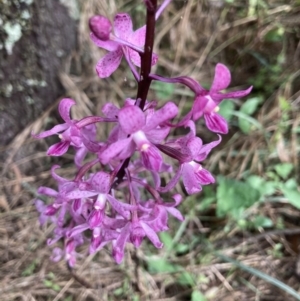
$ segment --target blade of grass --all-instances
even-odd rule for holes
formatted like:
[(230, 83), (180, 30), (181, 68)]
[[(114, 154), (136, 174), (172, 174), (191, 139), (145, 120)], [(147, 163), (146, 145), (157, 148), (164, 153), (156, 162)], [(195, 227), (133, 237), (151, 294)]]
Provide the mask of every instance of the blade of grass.
[(248, 266), (242, 263), (224, 255), (217, 252), (214, 252), (215, 255), (221, 259), (227, 262), (231, 263), (237, 267), (247, 272), (252, 274), (257, 277), (258, 277), (271, 284), (286, 292), (288, 294), (292, 296), (298, 300), (300, 300), (300, 294), (292, 288), (279, 280), (254, 268)]

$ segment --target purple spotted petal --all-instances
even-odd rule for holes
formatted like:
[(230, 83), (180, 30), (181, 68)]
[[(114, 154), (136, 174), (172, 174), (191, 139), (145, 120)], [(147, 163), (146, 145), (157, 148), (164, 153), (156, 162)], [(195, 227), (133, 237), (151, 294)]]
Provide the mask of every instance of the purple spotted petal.
[(52, 178), (53, 178), (58, 182), (59, 186), (68, 182), (69, 182), (69, 180), (64, 178), (63, 178), (55, 173), (55, 170), (60, 168), (60, 166), (58, 165), (54, 165), (53, 167), (52, 165), (51, 172)]
[(72, 106), (76, 104), (75, 101), (69, 98), (65, 98), (60, 101), (58, 108), (60, 115), (65, 122), (70, 125), (73, 125), (73, 122), (70, 117), (70, 111)]
[(164, 128), (159, 128), (148, 131), (147, 131), (146, 135), (149, 140), (150, 141), (155, 144), (161, 143), (168, 135), (170, 131), (170, 128), (168, 127), (162, 127)]
[(147, 146), (147, 149), (143, 150), (143, 149), (140, 151), (141, 155), (142, 162), (146, 169), (153, 171), (159, 172), (161, 168), (163, 161), (163, 159), (158, 148), (151, 144)]
[(214, 178), (208, 170), (202, 168), (195, 173), (196, 177), (196, 178), (200, 184), (201, 185), (209, 185), (207, 184), (215, 183), (215, 179)]
[(122, 262), (124, 255), (124, 253), (125, 245), (128, 240), (130, 233), (130, 226), (132, 226), (128, 223), (122, 230), (115, 242), (113, 242), (113, 256), (116, 262), (119, 264)]
[(117, 50), (107, 53), (103, 58), (99, 60), (96, 66), (96, 71), (99, 77), (102, 78), (106, 78), (110, 76), (118, 67), (120, 64), (123, 55), (122, 52), (121, 48), (118, 48)]
[(95, 45), (108, 51), (114, 51), (118, 49), (119, 45), (117, 42), (109, 40), (105, 41), (103, 41), (99, 39), (92, 33), (90, 35), (91, 40), (93, 41)]
[(76, 153), (74, 157), (74, 162), (77, 168), (80, 168), (82, 165), (84, 159), (88, 152), (88, 149), (86, 147), (83, 147), (76, 149)]
[(116, 212), (117, 212), (126, 219), (129, 219), (130, 217), (130, 210), (136, 209), (135, 206), (121, 202), (116, 199), (112, 196), (108, 194), (107, 195), (107, 199)]
[(51, 188), (46, 187), (42, 186), (36, 191), (40, 194), (46, 195), (50, 197), (56, 197), (58, 194), (59, 193)]
[(226, 119), (220, 115), (216, 113), (206, 113), (205, 112), (204, 117), (206, 124), (207, 127), (210, 131), (223, 134), (227, 134), (228, 132), (228, 125)]
[(99, 171), (92, 177), (91, 182), (92, 185), (94, 189), (98, 192), (102, 194), (106, 194), (109, 192), (110, 188), (110, 176), (109, 174), (105, 172)]
[(189, 164), (190, 163), (185, 163), (182, 170), (182, 178), (184, 186), (186, 190), (189, 195), (194, 194), (202, 190), (202, 188), (199, 184), (195, 176), (194, 167)]
[(66, 199), (70, 200), (75, 199), (88, 198), (94, 196), (98, 194), (98, 192), (92, 191), (78, 190), (74, 190), (66, 194)]
[(156, 248), (162, 248), (163, 246), (163, 244), (159, 239), (157, 235), (154, 230), (145, 223), (141, 221), (140, 224), (144, 230), (146, 234), (146, 235)]
[(125, 40), (129, 40), (129, 38), (132, 33), (132, 21), (130, 16), (126, 13), (120, 13), (116, 15), (114, 19), (114, 31), (116, 36)]
[(203, 96), (197, 96), (195, 100), (192, 108), (193, 120), (198, 120), (203, 114), (207, 104), (208, 104), (209, 100), (207, 97)]
[(178, 107), (172, 102), (167, 102), (162, 108), (158, 110), (147, 120), (147, 124), (144, 129), (145, 132), (156, 128), (159, 125), (165, 122), (166, 121), (168, 121), (176, 116), (178, 112)]
[(200, 152), (202, 145), (202, 140), (198, 137), (193, 137), (188, 141), (186, 146), (189, 150), (193, 158)]
[(170, 180), (165, 187), (159, 187), (158, 190), (159, 191), (164, 193), (170, 191), (178, 182), (182, 173), (183, 166), (181, 165), (180, 165), (176, 173)]
[(248, 95), (251, 91), (253, 87), (251, 85), (248, 89), (244, 90), (237, 91), (225, 93), (226, 94), (212, 93), (211, 92), (211, 96), (217, 105), (219, 103), (224, 99), (228, 99), (233, 98), (233, 99), (237, 98), (241, 98)]
[(103, 152), (99, 154), (99, 158), (102, 164), (108, 164), (110, 160), (114, 159), (119, 153), (123, 151), (130, 146), (132, 140), (130, 136), (129, 138), (123, 139), (115, 142), (109, 145)]
[(215, 68), (215, 74), (212, 85), (210, 91), (219, 91), (227, 88), (229, 85), (231, 81), (231, 75), (229, 69), (224, 65), (220, 63), (218, 63)]
[(103, 106), (102, 111), (103, 113), (106, 117), (111, 118), (116, 118), (118, 115), (120, 109), (118, 107), (111, 103), (107, 103)]
[(32, 136), (37, 139), (45, 138), (46, 137), (56, 134), (65, 130), (70, 127), (69, 126), (67, 123), (63, 123), (65, 124), (60, 124), (53, 127), (52, 129), (48, 130), (36, 135), (32, 133)]
[(68, 141), (62, 141), (60, 142), (55, 144), (50, 147), (47, 152), (47, 155), (52, 156), (60, 156), (66, 153), (67, 152), (70, 145), (70, 142)]
[(146, 30), (146, 26), (145, 25), (143, 26), (132, 33), (129, 39), (129, 43), (130, 42), (135, 45), (142, 47), (145, 45)]
[(183, 216), (179, 210), (173, 207), (166, 207), (166, 210), (177, 219), (181, 221), (184, 221), (184, 217)]
[(218, 135), (218, 137), (219, 139), (210, 143), (203, 145), (199, 153), (195, 156), (194, 160), (198, 161), (202, 162), (201, 161), (205, 160), (208, 155), (212, 149), (213, 148), (217, 146), (221, 141), (222, 139), (220, 135)]
[(118, 115), (119, 123), (122, 128), (123, 131), (127, 134), (132, 134), (140, 130), (145, 124), (145, 115), (144, 113), (139, 107), (135, 106), (126, 106), (120, 110)]

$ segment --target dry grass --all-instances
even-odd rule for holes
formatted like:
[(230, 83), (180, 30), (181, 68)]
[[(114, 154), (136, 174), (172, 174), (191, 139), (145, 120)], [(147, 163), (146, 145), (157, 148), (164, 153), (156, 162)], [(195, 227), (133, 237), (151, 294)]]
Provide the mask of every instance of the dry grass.
[[(264, 129), (255, 131), (250, 135), (242, 135), (235, 127), (221, 147), (206, 163), (207, 168), (239, 179), (247, 169), (254, 174), (263, 175), (268, 165), (274, 162), (292, 162), (295, 166), (297, 175), (299, 171), (299, 138), (296, 131), (300, 124), (299, 110), (300, 94), (299, 69), (300, 65), (299, 22), (299, 5), (294, 1), (257, 1), (265, 5), (253, 13), (244, 1), (236, 1), (230, 6), (221, 1), (174, 1), (159, 22), (157, 29), (156, 50), (160, 56), (160, 65), (156, 71), (166, 75), (192, 74), (199, 81), (209, 83), (208, 78), (212, 78), (215, 63), (220, 61), (230, 66), (233, 71), (233, 87), (243, 85), (250, 78), (256, 78), (262, 64), (253, 54), (265, 55), (271, 64), (279, 53), (285, 53), (285, 61), (276, 82), (265, 83), (273, 89), (272, 93), (265, 92), (268, 98), (262, 105), (256, 117)], [(51, 160), (45, 156), (46, 143), (30, 139), (30, 131), (39, 132), (47, 126), (44, 121), (56, 110), (58, 100), (40, 118), (23, 130), (7, 148), (11, 152), (7, 161), (1, 164), (0, 205), (0, 301), (30, 300), (190, 300), (192, 286), (181, 284), (178, 280), (183, 271), (151, 274), (147, 268), (151, 254), (147, 245), (137, 251), (129, 248), (123, 264), (118, 267), (112, 260), (108, 249), (95, 256), (86, 257), (84, 248), (75, 271), (69, 271), (64, 261), (54, 265), (49, 259), (51, 251), (45, 244), (52, 230), (51, 225), (40, 229), (33, 201), (37, 187), (49, 183)], [(196, 278), (195, 288), (201, 290), (208, 300), (269, 300), (295, 300), (263, 280), (238, 269), (230, 263), (223, 263), (207, 249), (207, 242), (214, 249), (277, 278), (297, 290), (300, 276), (299, 248), (300, 233), (299, 228), (300, 213), (285, 203), (266, 203), (252, 210), (263, 213), (275, 221), (281, 218), (288, 230), (253, 233), (234, 228), (230, 233), (224, 233), (223, 229), (226, 221), (215, 218), (213, 205), (208, 214), (209, 218), (203, 221), (198, 215), (190, 216), (185, 225), (184, 236), (177, 232), (177, 240), (190, 245), (195, 237), (200, 238), (188, 252), (179, 256), (165, 249), (152, 252), (175, 265), (179, 265)], [(136, 1), (118, 1), (80, 0), (81, 14), (78, 29), (78, 48), (72, 54), (59, 75), (68, 95), (75, 99), (78, 105), (73, 112), (76, 118), (98, 112), (106, 101), (118, 103), (127, 97), (135, 97), (136, 83), (124, 66), (109, 79), (99, 80), (94, 72), (94, 65), (103, 53), (89, 41), (87, 19), (95, 13), (113, 17), (116, 11), (132, 11), (138, 20), (144, 15), (136, 6)], [(286, 121), (287, 129), (282, 136), (278, 134), (283, 114), (278, 105), (280, 97), (284, 97), (293, 105), (293, 112)], [(270, 44), (264, 39), (268, 32), (280, 24), (285, 30), (284, 42)], [(17, 155), (19, 149), (33, 144), (41, 150), (32, 156), (21, 158)], [(66, 165), (63, 175), (67, 177), (72, 175), (71, 156), (67, 156), (54, 162)], [(174, 97), (183, 110), (190, 99), (179, 89)], [(205, 140), (213, 139), (200, 124), (198, 130)], [(277, 243), (283, 244), (281, 256), (273, 252)], [(178, 229), (179, 225), (174, 223), (173, 230)], [(151, 97), (155, 97), (155, 93), (151, 92)], [(103, 130), (99, 135), (105, 135)]]

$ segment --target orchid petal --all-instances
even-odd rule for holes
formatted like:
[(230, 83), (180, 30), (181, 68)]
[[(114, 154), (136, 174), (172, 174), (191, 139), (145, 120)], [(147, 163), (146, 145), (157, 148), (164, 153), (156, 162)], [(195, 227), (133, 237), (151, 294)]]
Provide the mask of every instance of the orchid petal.
[(99, 158), (102, 164), (106, 164), (110, 162), (109, 161), (116, 157), (119, 153), (129, 146), (132, 140), (130, 136), (129, 138), (123, 139), (115, 142), (109, 145), (104, 151), (99, 154)]
[(120, 45), (116, 42), (111, 40), (103, 41), (99, 39), (92, 33), (91, 32), (90, 37), (91, 39), (95, 45), (108, 51), (116, 51), (119, 46)]
[(115, 242), (113, 242), (113, 256), (116, 262), (119, 264), (122, 262), (124, 255), (124, 253), (125, 245), (128, 240), (130, 233), (130, 224), (128, 223), (122, 230)]
[(229, 85), (231, 81), (231, 74), (228, 68), (224, 65), (220, 63), (218, 63), (215, 68), (215, 74), (212, 85), (210, 91), (219, 91), (227, 88)]
[(91, 182), (92, 185), (94, 189), (98, 192), (102, 194), (106, 194), (109, 192), (110, 188), (110, 176), (109, 174), (105, 172), (99, 171), (92, 177)]
[(207, 185), (213, 183), (215, 183), (215, 180), (211, 173), (207, 170), (202, 168), (197, 172), (195, 174), (196, 178), (201, 185)]
[(168, 127), (161, 127), (163, 128), (158, 128), (151, 130), (147, 131), (146, 135), (150, 142), (155, 143), (155, 144), (160, 143), (167, 137), (170, 131), (170, 128)]
[(56, 197), (58, 194), (58, 192), (51, 188), (42, 186), (38, 188), (37, 192), (40, 194), (41, 194), (51, 197)]
[(184, 221), (184, 217), (183, 216), (179, 210), (173, 207), (166, 207), (166, 210), (177, 219), (181, 221)]
[(128, 211), (136, 209), (136, 206), (130, 205), (119, 201), (113, 197), (111, 195), (107, 194), (107, 199), (116, 212), (117, 212), (122, 216), (127, 219), (131, 218), (130, 217), (130, 212)]
[(118, 115), (118, 113), (120, 109), (118, 107), (111, 103), (107, 103), (102, 107), (102, 111), (105, 116), (109, 118), (116, 118)]
[(206, 124), (207, 127), (210, 131), (223, 134), (227, 134), (228, 132), (228, 125), (226, 119), (220, 115), (216, 113), (206, 113), (205, 112), (204, 117)]
[(60, 156), (66, 153), (67, 152), (70, 145), (70, 142), (68, 141), (62, 141), (53, 145), (48, 149), (47, 154), (47, 155), (52, 156)]
[(125, 40), (129, 40), (130, 35), (133, 33), (132, 30), (132, 21), (130, 15), (126, 13), (120, 13), (116, 15), (114, 19), (114, 31), (116, 36)]
[(195, 100), (192, 108), (193, 120), (197, 120), (203, 115), (205, 108), (209, 101), (209, 99), (207, 97), (203, 96), (197, 96)]
[(65, 122), (70, 125), (73, 125), (73, 122), (70, 117), (70, 111), (72, 106), (76, 104), (77, 103), (73, 100), (69, 98), (65, 98), (60, 101), (58, 108), (60, 115)]
[(67, 123), (63, 123), (65, 124), (60, 124), (53, 127), (52, 129), (48, 130), (36, 135), (32, 133), (31, 135), (35, 138), (38, 139), (44, 138), (58, 133), (63, 131), (70, 127), (69, 126)]
[(145, 115), (144, 113), (139, 107), (135, 106), (127, 106), (122, 108), (119, 112), (118, 117), (120, 126), (121, 126), (123, 131), (127, 134), (132, 134), (140, 130), (145, 124)]
[(202, 147), (200, 151), (194, 158), (194, 160), (198, 161), (202, 162), (201, 161), (205, 160), (208, 155), (212, 149), (218, 145), (221, 141), (222, 139), (220, 135), (218, 135), (219, 139), (217, 140), (204, 145)]
[(167, 102), (163, 107), (155, 112), (147, 121), (147, 123), (144, 129), (143, 129), (145, 132), (156, 128), (159, 125), (175, 117), (178, 113), (178, 107), (172, 102)]
[(140, 224), (144, 230), (146, 234), (146, 235), (156, 248), (161, 248), (163, 247), (163, 243), (159, 240), (159, 238), (153, 229), (150, 227), (145, 223), (141, 221)]
[(176, 173), (171, 179), (165, 187), (162, 187), (158, 188), (158, 191), (165, 193), (165, 192), (169, 191), (177, 184), (182, 173), (182, 165), (180, 165)]
[(182, 178), (184, 186), (186, 190), (189, 195), (194, 194), (202, 190), (202, 188), (199, 184), (195, 176), (194, 168), (189, 163), (185, 163), (183, 167), (182, 174)]
[(66, 194), (66, 199), (69, 200), (81, 198), (88, 198), (94, 196), (98, 194), (99, 193), (94, 191), (90, 191), (82, 190), (84, 191), (79, 190), (75, 190)]
[(198, 137), (194, 137), (188, 141), (186, 145), (186, 146), (190, 151), (191, 155), (193, 158), (200, 152), (202, 145), (202, 140)]
[(251, 91), (253, 87), (251, 85), (248, 89), (244, 90), (230, 92), (222, 94), (218, 93), (211, 93), (211, 96), (213, 100), (214, 100), (216, 104), (218, 104), (224, 99), (232, 99), (241, 98), (247, 96)]
[(161, 168), (163, 161), (163, 159), (158, 149), (158, 148), (151, 144), (146, 146), (148, 147), (144, 150), (142, 149), (140, 150), (141, 156), (142, 161), (145, 168), (149, 170), (159, 172)]
[(80, 168), (82, 165), (82, 163), (84, 159), (88, 152), (88, 149), (86, 147), (76, 148), (76, 153), (74, 158), (74, 162), (77, 168)]
[(110, 76), (118, 67), (120, 64), (123, 55), (122, 52), (121, 48), (118, 48), (117, 50), (107, 53), (104, 57), (99, 60), (96, 66), (96, 71), (99, 77), (102, 78), (106, 78)]

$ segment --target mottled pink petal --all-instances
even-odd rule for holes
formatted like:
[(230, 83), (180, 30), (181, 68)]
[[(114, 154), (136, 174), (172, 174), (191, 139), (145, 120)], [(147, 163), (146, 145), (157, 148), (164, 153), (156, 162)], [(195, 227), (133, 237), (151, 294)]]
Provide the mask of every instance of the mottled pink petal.
[(222, 139), (220, 135), (218, 135), (218, 137), (219, 139), (210, 143), (203, 145), (200, 151), (194, 158), (194, 160), (198, 161), (202, 162), (201, 161), (205, 160), (208, 155), (212, 149), (213, 148), (217, 146), (221, 141)]
[(57, 181), (59, 185), (61, 185), (65, 183), (69, 182), (69, 180), (64, 178), (63, 178), (55, 173), (55, 170), (60, 168), (60, 166), (58, 165), (54, 165), (53, 167), (52, 165), (51, 172), (52, 178), (53, 178)]
[(164, 193), (170, 191), (178, 182), (182, 173), (182, 167), (183, 169), (182, 165), (180, 165), (176, 173), (170, 180), (165, 187), (159, 187), (158, 190), (159, 191)]
[(52, 129), (48, 130), (36, 135), (32, 133), (31, 135), (35, 138), (38, 139), (44, 138), (58, 133), (63, 131), (70, 127), (69, 126), (67, 123), (63, 123), (65, 124), (60, 124), (53, 127)]
[(142, 162), (146, 169), (153, 171), (159, 172), (161, 168), (163, 161), (163, 159), (160, 153), (160, 152), (154, 145), (150, 144), (149, 146), (148, 144), (144, 150), (143, 148), (140, 150)]
[(116, 212), (117, 212), (126, 219), (129, 219), (130, 217), (130, 210), (132, 210), (136, 209), (136, 207), (132, 205), (121, 202), (117, 200), (113, 197), (111, 195), (107, 194), (107, 199)]
[(168, 121), (176, 116), (178, 112), (178, 107), (172, 102), (167, 102), (163, 107), (155, 112), (147, 121), (147, 123), (144, 129), (143, 129), (145, 132), (156, 128), (159, 125), (165, 122), (166, 121)]
[(107, 103), (103, 106), (102, 111), (103, 113), (106, 117), (111, 118), (116, 118), (118, 117), (118, 113), (120, 109), (118, 107), (111, 103)]
[(202, 169), (195, 173), (197, 181), (198, 180), (200, 184), (201, 185), (207, 185), (213, 183), (215, 183), (215, 179), (214, 178), (208, 170), (202, 168)]
[(94, 175), (91, 180), (91, 183), (94, 189), (98, 192), (104, 194), (108, 193), (110, 189), (110, 176), (109, 174), (105, 172), (100, 171), (95, 174)]
[[(137, 67), (141, 67), (141, 61), (140, 54), (136, 51), (129, 48), (128, 50), (129, 56), (131, 60)], [(152, 55), (151, 66), (155, 65), (157, 63), (158, 59), (158, 55), (154, 53)]]
[(93, 41), (95, 45), (108, 51), (115, 51), (120, 47), (118, 42), (113, 41), (109, 40), (105, 41), (103, 41), (99, 39), (92, 33), (90, 35), (91, 40)]
[(205, 112), (204, 117), (206, 124), (207, 127), (210, 131), (223, 134), (227, 134), (228, 132), (228, 125), (226, 119), (220, 115), (216, 113), (206, 113)]
[(146, 236), (145, 232), (142, 227), (138, 226), (132, 229), (130, 236), (130, 241), (137, 249), (141, 244), (142, 242), (144, 237)]
[(207, 104), (208, 104), (209, 99), (207, 97), (203, 96), (197, 96), (195, 100), (192, 108), (193, 120), (198, 120), (203, 114)]
[(133, 33), (132, 30), (132, 21), (130, 16), (126, 13), (120, 13), (116, 15), (114, 19), (114, 32), (116, 36), (125, 40), (129, 40), (130, 35)]
[(182, 178), (184, 186), (186, 190), (189, 195), (194, 194), (202, 190), (202, 188), (199, 184), (195, 176), (194, 167), (189, 164), (190, 163), (185, 163), (182, 170)]
[(192, 156), (193, 157), (194, 157), (200, 152), (202, 145), (202, 140), (198, 137), (193, 137), (188, 141), (186, 145), (190, 152)]
[(76, 104), (77, 103), (73, 100), (69, 98), (65, 98), (60, 101), (58, 108), (60, 115), (65, 122), (70, 125), (73, 125), (73, 122), (70, 117), (70, 111), (72, 106)]
[(127, 134), (132, 134), (140, 130), (145, 124), (145, 115), (144, 113), (139, 107), (135, 106), (127, 106), (122, 108), (119, 112), (118, 117), (120, 126), (121, 126), (123, 131)]
[(125, 139), (119, 140), (109, 145), (104, 151), (99, 154), (99, 158), (102, 164), (106, 164), (110, 162), (109, 161), (117, 157), (117, 155), (130, 145), (130, 144), (132, 140), (130, 137)]
[(96, 71), (99, 77), (102, 78), (106, 78), (110, 76), (118, 67), (120, 64), (123, 55), (122, 52), (121, 48), (120, 48), (115, 51), (110, 52), (105, 55), (104, 57), (99, 60), (96, 66)]
[(122, 262), (124, 255), (124, 251), (126, 243), (128, 240), (130, 233), (130, 226), (132, 226), (128, 223), (122, 230), (117, 239), (113, 243), (113, 256), (116, 262), (119, 264)]
[(47, 155), (52, 156), (60, 156), (66, 153), (67, 152), (70, 145), (70, 142), (68, 141), (62, 141), (53, 145), (48, 149), (47, 154)]
[(38, 188), (37, 192), (40, 194), (46, 195), (50, 197), (56, 197), (58, 194), (58, 192), (51, 188), (42, 186)]
[(57, 247), (53, 249), (52, 254), (50, 258), (53, 262), (57, 262), (60, 261), (64, 254), (64, 251), (61, 249)]
[(241, 98), (248, 95), (251, 91), (253, 87), (251, 85), (248, 89), (244, 90), (230, 92), (222, 94), (218, 93), (211, 93), (211, 96), (213, 100), (214, 100), (216, 104), (218, 104), (224, 99), (228, 99), (233, 98), (233, 99), (237, 98)]
[(76, 149), (76, 153), (74, 158), (74, 162), (77, 168), (80, 168), (82, 165), (84, 159), (88, 152), (88, 151), (86, 147), (83, 147)]
[(89, 25), (90, 29), (95, 35), (97, 37), (101, 40), (105, 41), (109, 40), (110, 34), (112, 29), (112, 25), (110, 21), (110, 20), (105, 17), (100, 15), (98, 15), (91, 17), (89, 20)]
[(66, 196), (65, 196), (67, 200), (78, 199), (84, 198), (88, 198), (94, 196), (98, 194), (98, 192), (92, 191), (88, 191), (82, 190), (84, 191), (79, 190), (75, 190), (66, 194)]
[(129, 38), (129, 42), (138, 46), (143, 47), (145, 45), (146, 27), (145, 25), (133, 32)]
[(159, 240), (159, 238), (153, 229), (150, 227), (145, 223), (141, 221), (140, 224), (144, 230), (146, 234), (146, 235), (156, 248), (161, 248), (163, 247), (163, 243)]
[(215, 74), (212, 85), (210, 91), (219, 91), (227, 88), (229, 85), (231, 81), (231, 75), (229, 69), (224, 65), (220, 63), (218, 63), (215, 68)]
[(184, 221), (184, 218), (179, 210), (173, 207), (166, 207), (166, 210), (177, 219), (181, 221)]
[(162, 127), (164, 128), (159, 128), (148, 131), (147, 131), (146, 135), (149, 140), (150, 141), (155, 144), (161, 143), (168, 135), (170, 131), (170, 128), (168, 127)]

